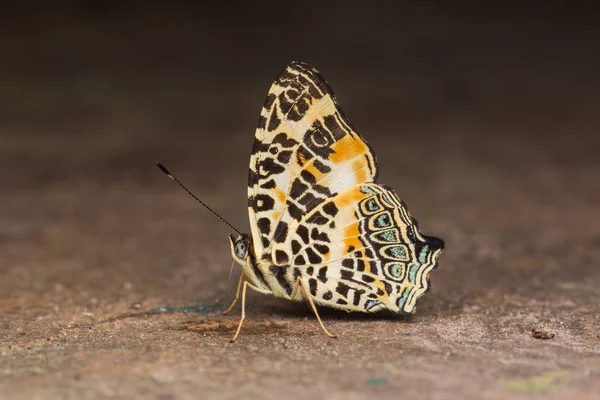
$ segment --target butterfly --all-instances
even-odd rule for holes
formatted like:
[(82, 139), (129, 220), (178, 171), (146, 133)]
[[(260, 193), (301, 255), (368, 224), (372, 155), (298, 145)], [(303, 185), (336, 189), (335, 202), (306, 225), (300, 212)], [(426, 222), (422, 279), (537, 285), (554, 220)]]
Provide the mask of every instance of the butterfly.
[(238, 338), (245, 316), (245, 302), (247, 289), (288, 299), (307, 301), (326, 335), (336, 337), (325, 328), (315, 305), (325, 306), (352, 312), (374, 312), (386, 309), (396, 313), (414, 313), (417, 300), (430, 289), (429, 274), (436, 267), (445, 243), (441, 239), (421, 234), (416, 220), (411, 217), (405, 204), (390, 187), (376, 183), (379, 169), (374, 152), (363, 138), (355, 131), (339, 106), (331, 88), (316, 69), (305, 63), (295, 61), (288, 65), (271, 86), (260, 115), (251, 154), (248, 181), (248, 208), (251, 234), (241, 234), (229, 224), (238, 234), (229, 236), (232, 256), (242, 267), (234, 302), (223, 314), (229, 313), (241, 297), (242, 315), (232, 342)]

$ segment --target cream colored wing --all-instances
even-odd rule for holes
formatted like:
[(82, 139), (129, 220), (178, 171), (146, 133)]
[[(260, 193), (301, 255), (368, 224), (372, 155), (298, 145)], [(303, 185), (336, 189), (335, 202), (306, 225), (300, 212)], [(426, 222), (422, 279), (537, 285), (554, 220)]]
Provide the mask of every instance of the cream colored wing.
[(300, 62), (293, 62), (284, 70), (271, 87), (260, 116), (250, 162), (248, 187), (249, 215), (255, 253), (259, 260), (272, 254), (271, 247), (286, 240), (290, 225), (303, 219), (305, 215), (341, 190), (362, 183), (376, 181), (378, 169), (375, 156), (367, 144), (352, 128), (336, 101), (333, 92), (315, 68)]

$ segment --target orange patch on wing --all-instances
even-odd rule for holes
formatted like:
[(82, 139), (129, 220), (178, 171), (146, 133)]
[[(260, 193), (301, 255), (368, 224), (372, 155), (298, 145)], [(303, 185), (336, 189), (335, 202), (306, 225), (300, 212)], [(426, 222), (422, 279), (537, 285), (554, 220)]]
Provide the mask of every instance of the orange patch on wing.
[(274, 187), (273, 192), (280, 202), (285, 204), (286, 200), (286, 195), (282, 190), (275, 188)]
[(334, 151), (329, 158), (332, 162), (336, 163), (340, 163), (354, 159), (359, 157), (369, 150), (368, 149), (364, 142), (357, 138), (347, 135), (335, 143), (332, 147)]
[(365, 165), (364, 165), (362, 160), (360, 159), (353, 162), (352, 167), (355, 176), (356, 182), (366, 182), (367, 180), (367, 175)]
[(338, 199), (335, 200), (335, 203), (338, 208), (344, 208), (350, 205), (355, 204), (361, 200), (365, 197), (364, 193), (360, 192), (360, 190), (352, 190), (352, 191), (344, 194)]
[(344, 253), (351, 246), (355, 248), (359, 248), (363, 247), (359, 239), (360, 232), (359, 231), (359, 227), (360, 223), (358, 221), (345, 228), (344, 232), (344, 246), (345, 244)]
[(314, 165), (314, 163), (310, 163), (309, 165), (304, 166), (304, 170), (305, 170), (314, 176), (317, 182), (319, 181), (323, 178), (325, 174), (324, 174), (317, 169)]
[[(378, 296), (378, 300), (383, 302), (386, 303), (389, 298), (389, 296), (386, 291), (385, 289), (385, 285), (383, 281), (379, 279), (376, 279), (375, 281), (370, 284), (380, 289), (384, 292), (384, 294)], [(366, 267), (367, 265), (367, 270), (370, 274), (371, 270), (370, 271), (370, 266), (367, 262)]]
[(275, 221), (279, 221), (280, 217), (281, 219), (282, 212), (280, 211), (278, 212), (273, 212), (272, 217), (273, 220)]
[(303, 167), (306, 162), (306, 157), (301, 153), (297, 153), (297, 156), (298, 164)]

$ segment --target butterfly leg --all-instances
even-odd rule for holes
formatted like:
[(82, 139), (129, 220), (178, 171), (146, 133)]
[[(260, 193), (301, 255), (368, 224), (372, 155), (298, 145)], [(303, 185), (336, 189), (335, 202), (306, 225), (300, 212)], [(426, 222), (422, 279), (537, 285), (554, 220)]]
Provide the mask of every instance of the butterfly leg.
[(325, 327), (318, 313), (317, 309), (315, 305), (308, 289), (305, 282), (299, 277), (298, 277), (290, 297), (293, 301), (297, 298), (298, 294), (300, 288), (303, 288), (305, 294), (304, 298), (307, 300), (315, 315), (319, 323), (325, 334), (329, 337), (333, 338), (337, 338), (337, 336), (329, 332)]
[(240, 292), (244, 277), (244, 273), (242, 272), (240, 276), (239, 281), (238, 283), (235, 297), (228, 309), (222, 312), (223, 315), (227, 315), (233, 308), (237, 302), (239, 298)]
[(238, 327), (234, 336), (230, 342), (235, 342), (240, 332), (245, 317), (246, 295), (246, 291), (248, 287), (260, 293), (265, 294), (270, 294), (271, 292), (267, 290), (262, 289), (253, 285), (247, 281), (244, 281), (243, 283), (241, 300), (242, 304), (241, 318)]

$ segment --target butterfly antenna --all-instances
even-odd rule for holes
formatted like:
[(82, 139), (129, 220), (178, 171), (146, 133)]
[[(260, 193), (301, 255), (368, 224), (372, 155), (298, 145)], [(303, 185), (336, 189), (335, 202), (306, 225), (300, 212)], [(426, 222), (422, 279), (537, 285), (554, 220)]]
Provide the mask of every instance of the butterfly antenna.
[(161, 163), (157, 162), (158, 168), (173, 180), (191, 196), (202, 205), (223, 222), (240, 235), (242, 233), (238, 230), (230, 223), (222, 217), (216, 212), (196, 196), (184, 185), (167, 170)]

